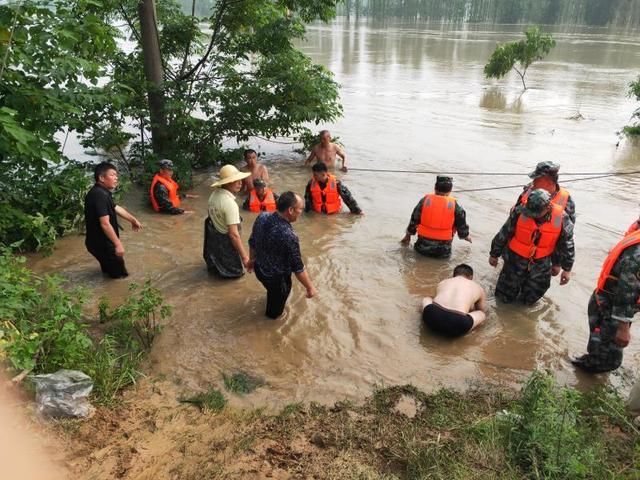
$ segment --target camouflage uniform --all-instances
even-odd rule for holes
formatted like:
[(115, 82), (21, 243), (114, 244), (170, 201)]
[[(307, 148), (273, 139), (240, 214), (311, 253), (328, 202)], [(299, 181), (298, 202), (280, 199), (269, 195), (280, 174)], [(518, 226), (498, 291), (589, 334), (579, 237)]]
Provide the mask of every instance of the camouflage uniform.
[[(414, 249), (419, 253), (426, 256), (437, 258), (448, 258), (451, 254), (451, 247), (452, 241), (434, 240), (419, 236), (414, 245)], [(466, 238), (469, 234), (469, 227), (466, 221), (466, 212), (456, 200), (454, 226), (460, 239)], [(417, 232), (417, 228), (421, 221), (422, 212), (424, 201), (424, 196), (413, 210), (409, 224), (407, 228), (407, 233), (414, 236)]]
[[(539, 259), (528, 259), (517, 254), (508, 248), (508, 244), (515, 232), (517, 222), (523, 210), (523, 205), (512, 210), (508, 219), (493, 240), (491, 245), (490, 256), (496, 258), (503, 257), (504, 264), (495, 289), (495, 297), (505, 303), (510, 303), (519, 298), (524, 303), (529, 305), (534, 303), (542, 297), (549, 288), (551, 279), (552, 257), (557, 256), (559, 265), (566, 271), (571, 271), (574, 262), (575, 252), (573, 237), (573, 224), (567, 214), (563, 212), (561, 232), (553, 254)], [(551, 212), (535, 222), (541, 224), (550, 220)], [(533, 193), (528, 199), (533, 199)], [(547, 192), (547, 206), (549, 196)]]
[[(640, 295), (640, 245), (634, 245), (623, 251), (612, 269), (610, 278), (605, 285), (605, 290), (600, 292), (594, 291), (590, 299), (588, 307), (588, 315), (590, 334), (587, 346), (587, 354), (572, 361), (575, 365), (588, 371), (595, 373), (605, 372), (617, 369), (621, 364), (623, 356), (623, 348), (614, 343), (619, 322), (631, 322), (634, 315), (640, 310), (640, 306), (637, 302)], [(595, 332), (596, 327), (600, 329), (599, 335)]]

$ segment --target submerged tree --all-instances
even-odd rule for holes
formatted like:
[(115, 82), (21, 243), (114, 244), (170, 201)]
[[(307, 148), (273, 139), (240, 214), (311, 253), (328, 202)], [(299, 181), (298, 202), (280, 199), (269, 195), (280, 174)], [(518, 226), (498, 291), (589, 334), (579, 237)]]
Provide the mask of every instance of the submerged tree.
[(542, 34), (539, 27), (530, 27), (525, 32), (526, 38), (519, 41), (500, 44), (493, 53), (484, 68), (484, 73), (487, 78), (502, 78), (512, 69), (519, 75), (525, 90), (527, 89), (524, 78), (529, 67), (536, 61), (543, 59), (550, 51), (557, 44), (550, 34)]
[[(635, 121), (633, 125), (625, 126), (623, 130), (625, 134), (632, 136), (636, 136), (640, 135), (640, 106), (633, 113), (631, 119)], [(628, 93), (630, 97), (634, 97), (638, 101), (640, 101), (640, 75), (635, 81), (634, 81), (629, 84), (629, 91)]]

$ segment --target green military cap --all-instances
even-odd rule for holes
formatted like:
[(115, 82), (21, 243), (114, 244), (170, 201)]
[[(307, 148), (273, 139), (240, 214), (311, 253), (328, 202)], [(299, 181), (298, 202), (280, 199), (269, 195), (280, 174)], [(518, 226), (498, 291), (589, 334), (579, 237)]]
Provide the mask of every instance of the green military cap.
[(158, 162), (158, 164), (159, 168), (164, 169), (168, 169), (172, 170), (174, 169), (174, 165), (172, 161), (172, 160), (167, 159), (163, 159)]
[(266, 183), (263, 179), (259, 178), (253, 181), (253, 183), (254, 187), (259, 188), (263, 187), (262, 188), (266, 187)]
[(547, 191), (542, 189), (534, 189), (529, 195), (527, 199), (526, 205), (520, 206), (518, 212), (530, 218), (538, 218), (546, 212), (550, 204), (551, 197)]
[(537, 164), (535, 170), (530, 173), (529, 177), (533, 179), (546, 175), (551, 174), (557, 174), (561, 165), (551, 161), (545, 161)]

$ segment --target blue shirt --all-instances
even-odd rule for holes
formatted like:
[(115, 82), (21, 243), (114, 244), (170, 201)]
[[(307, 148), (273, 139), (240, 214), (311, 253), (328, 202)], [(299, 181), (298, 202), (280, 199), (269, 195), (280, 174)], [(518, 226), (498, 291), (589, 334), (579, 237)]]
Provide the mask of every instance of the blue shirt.
[(289, 222), (274, 211), (273, 213), (261, 213), (255, 221), (249, 241), (249, 245), (256, 253), (255, 267), (265, 276), (270, 277), (295, 273), (300, 273), (304, 271), (304, 266), (301, 256), (298, 238)]

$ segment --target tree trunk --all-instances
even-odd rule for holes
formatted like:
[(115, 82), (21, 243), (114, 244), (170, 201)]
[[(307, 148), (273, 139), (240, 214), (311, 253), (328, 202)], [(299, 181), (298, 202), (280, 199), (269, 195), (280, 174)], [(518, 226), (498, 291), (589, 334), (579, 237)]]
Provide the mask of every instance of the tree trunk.
[(139, 0), (138, 6), (145, 77), (147, 81), (147, 91), (151, 125), (152, 143), (153, 152), (161, 157), (168, 148), (168, 131), (167, 120), (164, 108), (165, 102), (163, 87), (164, 74), (159, 42), (155, 4), (154, 0)]

